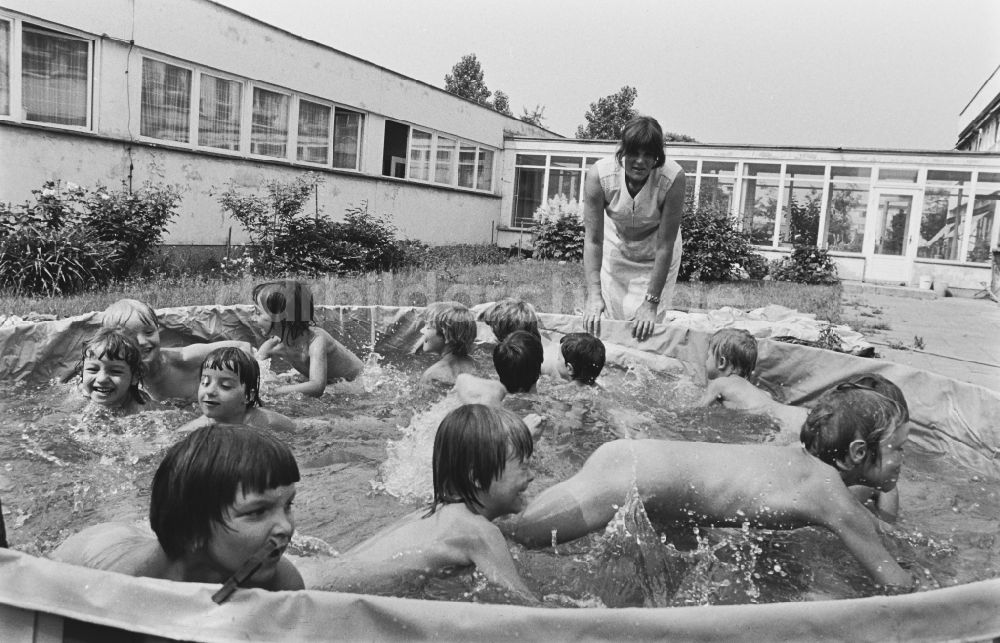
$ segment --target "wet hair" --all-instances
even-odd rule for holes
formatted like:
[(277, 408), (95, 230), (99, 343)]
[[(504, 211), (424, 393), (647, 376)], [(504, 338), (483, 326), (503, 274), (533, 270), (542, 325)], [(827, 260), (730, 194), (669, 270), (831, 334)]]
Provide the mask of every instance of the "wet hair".
[(435, 436), (433, 455), (433, 477), (434, 499), (428, 515), (432, 514), (439, 505), (462, 502), (475, 514), (483, 505), (477, 497), (477, 493), (488, 491), (493, 482), (503, 474), (508, 459), (516, 457), (523, 462), (533, 454), (533, 442), (530, 432), (520, 417), (507, 409), (479, 404), (467, 404), (452, 410), (440, 423)]
[(577, 332), (565, 335), (560, 340), (560, 350), (564, 361), (572, 367), (572, 379), (587, 384), (594, 385), (606, 362), (606, 350), (603, 342), (598, 338), (588, 333)]
[(524, 330), (540, 337), (539, 328), (539, 321), (533, 305), (523, 300), (512, 298), (505, 298), (495, 303), (484, 310), (480, 317), (492, 330), (498, 342), (502, 341), (511, 333), (518, 330)]
[(520, 330), (512, 333), (494, 347), (493, 354), (493, 361), (500, 380), (506, 388), (509, 393), (529, 392), (538, 380), (544, 356), (541, 342), (539, 338), (527, 331)]
[(226, 370), (234, 373), (244, 387), (247, 409), (256, 406), (263, 406), (259, 393), (260, 381), (260, 368), (257, 360), (246, 352), (236, 347), (222, 347), (214, 350), (207, 355), (201, 365), (199, 374), (203, 373), (205, 369)]
[(455, 355), (468, 355), (477, 336), (477, 328), (474, 314), (466, 307), (458, 302), (448, 301), (430, 303), (426, 308), (423, 315), (425, 323), (432, 326), (443, 339), (446, 347)]
[(299, 482), (300, 476), (294, 456), (287, 445), (269, 432), (239, 424), (213, 424), (196, 430), (169, 448), (153, 478), (150, 503), (150, 524), (168, 558), (175, 560), (206, 545), (211, 538), (214, 525), (222, 526), (240, 488), (246, 493), (258, 493)]
[(137, 318), (144, 324), (157, 328), (159, 327), (159, 320), (153, 308), (146, 303), (133, 299), (119, 299), (107, 307), (101, 315), (101, 325), (106, 328), (122, 328), (133, 318)]
[(82, 376), (84, 361), (88, 359), (102, 360), (106, 359), (124, 361), (129, 368), (133, 376), (133, 380), (129, 386), (130, 397), (136, 402), (144, 404), (150, 399), (148, 395), (140, 389), (145, 368), (141, 359), (141, 352), (136, 342), (131, 335), (117, 328), (102, 327), (83, 345), (82, 358), (78, 368)]
[(634, 155), (642, 151), (656, 158), (654, 167), (662, 167), (665, 163), (666, 157), (664, 149), (664, 136), (661, 126), (654, 118), (647, 116), (635, 116), (625, 124), (622, 130), (621, 139), (615, 155), (618, 164), (622, 166), (624, 155)]
[(276, 333), (282, 341), (292, 342), (309, 331), (309, 327), (314, 325), (314, 303), (311, 291), (307, 285), (297, 280), (283, 280), (257, 284), (252, 291), (252, 299), (255, 305), (269, 316), (271, 321), (268, 333)]
[(826, 463), (836, 467), (836, 461), (847, 459), (851, 442), (859, 439), (867, 443), (867, 460), (878, 462), (881, 456), (880, 443), (891, 435), (903, 423), (904, 409), (892, 399), (869, 388), (845, 383), (823, 393), (809, 413), (800, 433), (800, 439), (807, 451)]
[(839, 387), (846, 387), (867, 388), (896, 402), (900, 407), (903, 415), (902, 422), (909, 422), (909, 416), (908, 406), (903, 393), (899, 387), (882, 375), (875, 373), (863, 373), (851, 377), (838, 384)]
[(709, 341), (709, 351), (716, 358), (723, 357), (729, 362), (737, 375), (745, 378), (750, 376), (756, 366), (757, 356), (757, 342), (753, 335), (744, 329), (730, 328), (724, 328), (714, 332)]

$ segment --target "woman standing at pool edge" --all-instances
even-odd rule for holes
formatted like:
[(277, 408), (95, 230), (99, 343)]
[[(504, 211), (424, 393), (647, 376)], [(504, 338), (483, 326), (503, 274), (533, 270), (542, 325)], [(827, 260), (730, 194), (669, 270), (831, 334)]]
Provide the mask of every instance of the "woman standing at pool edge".
[[(681, 240), (680, 227), (685, 191), (683, 170), (677, 163), (666, 159), (662, 129), (656, 120), (647, 116), (637, 116), (625, 124), (616, 155), (599, 160), (587, 172), (584, 194), (584, 266), (587, 289), (584, 325), (586, 331), (599, 336), (602, 313), (610, 319), (629, 319), (633, 321), (632, 335), (641, 342), (652, 334), (655, 322), (663, 319), (663, 313), (670, 305), (681, 259)], [(606, 219), (614, 225), (605, 226)]]

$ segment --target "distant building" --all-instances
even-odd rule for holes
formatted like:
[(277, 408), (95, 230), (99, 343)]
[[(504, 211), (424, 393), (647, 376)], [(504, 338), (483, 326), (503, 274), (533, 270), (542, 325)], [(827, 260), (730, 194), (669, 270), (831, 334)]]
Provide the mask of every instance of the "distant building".
[[(0, 0), (0, 202), (23, 202), (47, 180), (137, 187), (147, 180), (184, 186), (181, 214), (168, 231), (167, 244), (216, 247), (247, 241), (240, 226), (222, 211), (217, 194), (231, 183), (249, 192), (312, 171), (324, 177), (315, 203), (329, 216), (340, 219), (346, 209), (366, 202), (374, 214), (390, 213), (402, 236), (432, 243), (486, 243), (530, 247), (532, 216), (538, 207), (557, 194), (579, 202), (586, 167), (614, 150), (614, 143), (567, 139), (353, 56), (284, 31), (207, 0), (136, 1), (132, 0)], [(1000, 173), (996, 120), (997, 72), (967, 107), (970, 128), (991, 125), (993, 133), (971, 136), (980, 147), (945, 151), (887, 150), (669, 143), (666, 151), (686, 168), (688, 194), (700, 204), (713, 203), (738, 220), (765, 256), (784, 257), (795, 239), (807, 238), (832, 251), (843, 278), (912, 285), (925, 275), (958, 288), (978, 289), (990, 279), (990, 249), (997, 246)]]
[(970, 100), (960, 114), (958, 126), (959, 133), (955, 149), (965, 151), (1000, 152), (1000, 64)]

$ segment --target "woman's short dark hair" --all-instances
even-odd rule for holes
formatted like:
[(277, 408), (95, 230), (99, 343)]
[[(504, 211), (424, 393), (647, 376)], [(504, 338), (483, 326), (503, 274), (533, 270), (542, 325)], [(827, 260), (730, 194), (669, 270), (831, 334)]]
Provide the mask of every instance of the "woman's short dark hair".
[(236, 347), (221, 347), (210, 352), (203, 361), (200, 368), (200, 374), (206, 369), (221, 370), (227, 370), (235, 373), (244, 388), (247, 402), (246, 407), (248, 409), (254, 406), (263, 406), (259, 395), (260, 379), (260, 368), (256, 359), (243, 350)]
[(524, 330), (519, 330), (512, 333), (494, 347), (493, 354), (493, 361), (500, 380), (509, 393), (530, 392), (539, 378), (544, 357), (542, 344), (538, 336)]
[(170, 448), (155, 473), (151, 490), (150, 524), (168, 558), (174, 560), (205, 545), (211, 537), (214, 525), (224, 525), (227, 509), (233, 504), (239, 489), (246, 493), (258, 493), (299, 482), (300, 476), (294, 455), (286, 444), (266, 431), (243, 425), (215, 424), (195, 430)]
[(516, 457), (523, 462), (533, 454), (533, 441), (529, 430), (519, 416), (506, 409), (478, 404), (467, 404), (451, 411), (440, 423), (435, 438), (433, 456), (433, 474), (434, 500), (429, 513), (433, 513), (439, 505), (462, 501), (472, 512), (477, 513), (482, 504), (477, 497), (478, 493), (488, 491), (492, 483), (503, 474), (508, 458)]
[(622, 160), (625, 155), (634, 155), (641, 151), (645, 152), (656, 159), (654, 167), (662, 167), (666, 159), (664, 148), (664, 137), (662, 128), (654, 118), (647, 116), (636, 116), (627, 122), (622, 131), (621, 139), (615, 155), (618, 164), (622, 165)]

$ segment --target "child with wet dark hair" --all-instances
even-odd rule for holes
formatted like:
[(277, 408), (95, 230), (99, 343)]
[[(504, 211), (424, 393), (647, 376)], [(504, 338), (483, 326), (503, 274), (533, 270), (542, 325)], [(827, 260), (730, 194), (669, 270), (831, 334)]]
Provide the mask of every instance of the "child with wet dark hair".
[(807, 409), (781, 404), (767, 392), (757, 387), (748, 380), (756, 366), (757, 356), (757, 341), (747, 330), (732, 328), (724, 328), (715, 332), (709, 340), (709, 348), (705, 363), (705, 369), (708, 382), (698, 406), (706, 407), (717, 404), (727, 408), (770, 416), (779, 424), (780, 432), (777, 442), (784, 443), (793, 441), (806, 417)]
[(523, 512), (500, 526), (506, 535), (527, 546), (538, 547), (572, 540), (605, 527), (635, 492), (656, 529), (700, 526), (790, 529), (813, 525), (824, 527), (834, 533), (877, 582), (889, 586), (911, 588), (915, 579), (894, 560), (879, 538), (880, 522), (856, 500), (848, 486), (863, 485), (890, 492), (896, 486), (902, 462), (902, 450), (910, 432), (899, 404), (871, 390), (837, 388), (821, 395), (801, 431), (803, 447), (696, 442), (671, 440), (613, 440), (598, 447), (574, 476), (542, 492)]
[(217, 424), (195, 430), (169, 449), (154, 476), (151, 492), (149, 518), (152, 531), (127, 523), (101, 523), (71, 536), (49, 555), (57, 561), (136, 576), (205, 583), (224, 583), (252, 557), (268, 551), (259, 569), (245, 581), (245, 586), (273, 590), (303, 589), (302, 578), (284, 554), (294, 532), (292, 505), (300, 475), (295, 459), (287, 445), (266, 431), (246, 426)]
[(524, 505), (523, 494), (533, 478), (527, 463), (533, 452), (532, 437), (521, 419), (509, 410), (471, 403), (454, 409), (440, 423), (435, 436), (433, 456), (433, 478), (434, 496), (430, 508), (413, 513), (335, 558), (297, 558), (295, 562), (310, 588), (347, 592), (398, 593), (425, 583), (429, 577), (450, 575), (458, 571), (475, 569), (492, 582), (503, 587), (522, 602), (537, 603), (537, 599), (521, 579), (500, 530), (491, 522), (497, 517), (519, 511)]
[(563, 359), (559, 360), (558, 371), (559, 376), (582, 385), (595, 386), (597, 378), (602, 371), (606, 361), (606, 350), (603, 342), (598, 338), (588, 333), (577, 332), (564, 335), (560, 340), (560, 354)]
[(121, 299), (110, 305), (101, 315), (101, 327), (122, 330), (132, 336), (139, 348), (143, 365), (143, 388), (154, 400), (175, 399), (195, 400), (197, 392), (197, 373), (206, 355), (218, 347), (232, 346), (252, 354), (252, 347), (248, 342), (232, 340), (201, 344), (192, 344), (182, 347), (161, 347), (158, 317), (152, 307), (145, 303), (134, 299)]
[(84, 346), (82, 355), (80, 389), (92, 404), (106, 408), (118, 414), (127, 415), (137, 413), (151, 398), (141, 390), (143, 369), (140, 350), (134, 339), (126, 333), (112, 328), (101, 328)]
[(315, 323), (313, 297), (308, 285), (294, 279), (257, 284), (253, 289), (252, 297), (257, 313), (257, 319), (267, 337), (256, 352), (257, 359), (262, 360), (277, 357), (288, 362), (306, 381), (276, 387), (275, 394), (299, 393), (317, 398), (322, 395), (327, 385), (342, 380), (353, 380), (362, 372), (363, 364), (359, 358)]
[(491, 328), (497, 342), (503, 341), (507, 336), (516, 331), (523, 330), (530, 332), (540, 338), (538, 317), (533, 305), (520, 299), (512, 298), (505, 298), (486, 307), (478, 317)]
[(237, 424), (282, 431), (295, 430), (295, 423), (284, 415), (264, 408), (259, 393), (260, 369), (256, 360), (241, 350), (231, 347), (224, 347), (214, 351), (207, 356), (201, 366), (198, 397), (198, 402), (203, 415), (181, 427), (179, 431), (184, 432), (215, 423)]
[(423, 384), (436, 383), (454, 384), (457, 376), (464, 373), (472, 373), (475, 369), (475, 362), (470, 354), (477, 335), (477, 329), (474, 315), (468, 308), (457, 302), (445, 301), (433, 303), (427, 306), (423, 314), (424, 326), (422, 330), (422, 348), (424, 352), (440, 354), (441, 358), (424, 372), (419, 380)]

